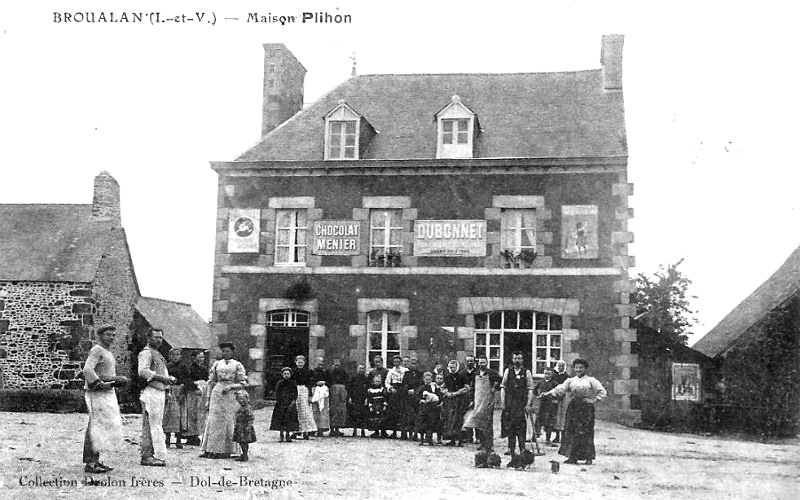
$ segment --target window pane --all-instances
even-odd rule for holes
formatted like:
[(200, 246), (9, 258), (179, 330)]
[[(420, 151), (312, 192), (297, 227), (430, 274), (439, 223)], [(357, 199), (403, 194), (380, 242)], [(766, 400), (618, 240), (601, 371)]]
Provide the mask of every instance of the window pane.
[(294, 254), (294, 262), (298, 262), (299, 263), (305, 262), (305, 253), (306, 255), (305, 247), (295, 247)]
[(328, 153), (329, 158), (339, 158), (341, 152), (339, 147), (329, 147), (329, 155)]
[(536, 345), (539, 346), (546, 347), (547, 345), (547, 336), (545, 335), (537, 335), (536, 338)]
[(541, 362), (537, 361), (536, 364), (536, 373), (543, 373), (545, 368), (547, 365), (547, 363), (545, 362)]
[(307, 221), (307, 211), (305, 210), (299, 210), (295, 212), (296, 216), (296, 226), (299, 227), (306, 227)]
[(392, 312), (393, 313), (387, 313), (388, 317), (388, 330), (392, 332), (399, 332), (400, 315)]
[(497, 334), (490, 334), (490, 345), (495, 346), (499, 346), (500, 344), (500, 339), (501, 335), (499, 333)]
[(387, 335), (387, 349), (392, 350), (399, 350), (400, 346), (399, 347), (398, 334), (396, 333), (390, 333), (388, 334)]
[(562, 328), (562, 317), (557, 315), (551, 315), (550, 318), (550, 330), (561, 330)]
[(346, 136), (345, 137), (345, 145), (348, 146), (354, 146), (355, 144), (355, 135), (348, 135)]
[(396, 245), (398, 246), (402, 244), (402, 232), (399, 230), (391, 230), (390, 233), (390, 242), (388, 242), (392, 245)]
[(500, 329), (501, 327), (501, 312), (494, 312), (490, 314), (489, 319), (489, 328), (492, 329)]
[(542, 348), (537, 348), (536, 351), (536, 359), (539, 360), (546, 360), (547, 358), (547, 350)]
[(382, 328), (382, 320), (380, 312), (371, 312), (368, 316), (368, 330), (371, 332), (376, 331), (380, 331)]
[(288, 247), (278, 247), (276, 255), (276, 262), (285, 263), (290, 262), (289, 258), (290, 254)]
[(344, 148), (344, 158), (355, 158), (355, 151), (354, 147), (348, 146)]
[(442, 124), (443, 126), (443, 131), (446, 132), (452, 132), (453, 130), (453, 120), (443, 120)]
[(561, 339), (560, 335), (554, 335), (550, 337), (550, 341), (551, 347), (555, 347), (557, 348), (561, 347)]
[(382, 336), (380, 332), (370, 332), (369, 337), (369, 344), (370, 350), (380, 350), (382, 346), (381, 347), (382, 341)]
[(296, 233), (296, 244), (299, 245), (305, 245), (306, 241), (306, 230), (297, 230)]
[(486, 344), (486, 334), (484, 333), (476, 333), (476, 339), (475, 341), (476, 345), (481, 346), (485, 346)]
[(279, 211), (277, 214), (277, 220), (276, 227), (281, 228), (287, 228), (291, 226), (291, 213), (287, 211)]
[(560, 359), (561, 357), (561, 350), (559, 349), (552, 349), (551, 352), (551, 359), (556, 360)]
[(487, 324), (487, 315), (485, 314), (479, 314), (474, 316), (475, 322), (475, 328), (478, 329), (485, 329)]
[(498, 347), (491, 347), (489, 350), (489, 357), (494, 359), (498, 359), (500, 356), (500, 348)]
[(521, 233), (521, 247), (535, 247), (535, 233), (531, 230), (523, 230)]
[(354, 121), (347, 121), (349, 122), (345, 122), (345, 130), (346, 134), (350, 135), (354, 135), (356, 131), (356, 122)]
[(537, 313), (536, 316), (536, 330), (547, 330), (548, 328), (548, 315), (543, 313)]
[(459, 132), (467, 132), (468, 130), (469, 124), (469, 120), (467, 119), (458, 119), (457, 122)]
[(379, 210), (372, 210), (370, 213), (371, 226), (375, 227), (376, 226), (384, 226), (387, 215), (386, 212)]
[(520, 314), (520, 320), (519, 329), (532, 330), (533, 328), (533, 311), (520, 311), (519, 316)]
[(290, 241), (290, 229), (279, 229), (277, 232), (277, 245), (288, 245)]
[(517, 329), (517, 318), (518, 316), (516, 311), (506, 311), (503, 313), (504, 317), (504, 329)]

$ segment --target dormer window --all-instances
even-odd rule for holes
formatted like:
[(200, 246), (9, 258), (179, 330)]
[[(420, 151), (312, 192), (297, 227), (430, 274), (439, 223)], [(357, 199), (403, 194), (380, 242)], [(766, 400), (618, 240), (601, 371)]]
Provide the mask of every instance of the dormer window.
[(351, 108), (343, 101), (339, 101), (339, 105), (325, 116), (326, 127), (325, 148), (325, 160), (353, 160), (361, 158), (361, 150), (374, 134), (374, 130), (365, 119)]
[(474, 140), (477, 129), (477, 119), (475, 114), (461, 102), (459, 96), (453, 96), (451, 102), (436, 114), (438, 127), (437, 158), (472, 158), (474, 154)]

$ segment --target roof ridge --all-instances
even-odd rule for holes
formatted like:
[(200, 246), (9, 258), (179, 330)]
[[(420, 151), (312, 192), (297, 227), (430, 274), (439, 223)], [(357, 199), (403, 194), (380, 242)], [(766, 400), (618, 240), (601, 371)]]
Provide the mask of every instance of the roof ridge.
[(555, 75), (571, 73), (598, 72), (603, 68), (595, 68), (593, 69), (571, 70), (559, 71), (525, 72), (462, 72), (440, 73), (383, 73), (361, 74), (351, 78), (391, 76), (397, 77), (398, 76), (501, 76), (524, 75)]
[(0, 207), (12, 207), (35, 206), (75, 206), (92, 207), (92, 204), (82, 203), (0, 203)]
[(154, 297), (151, 297), (140, 295), (141, 300), (142, 299), (151, 300), (155, 300), (157, 301), (170, 303), (174, 304), (187, 306), (191, 307), (191, 304), (183, 302), (176, 301)]

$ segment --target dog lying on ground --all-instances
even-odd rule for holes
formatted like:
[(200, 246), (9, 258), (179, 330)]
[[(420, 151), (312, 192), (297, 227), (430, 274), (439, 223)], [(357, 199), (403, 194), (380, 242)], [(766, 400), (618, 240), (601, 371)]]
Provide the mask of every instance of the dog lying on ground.
[(511, 459), (507, 465), (507, 467), (512, 467), (517, 470), (523, 470), (530, 466), (534, 463), (534, 454), (529, 450), (523, 450), (521, 454), (513, 454)]
[(480, 468), (499, 468), (501, 464), (501, 459), (495, 452), (480, 451), (476, 453), (474, 461), (475, 461), (475, 467)]

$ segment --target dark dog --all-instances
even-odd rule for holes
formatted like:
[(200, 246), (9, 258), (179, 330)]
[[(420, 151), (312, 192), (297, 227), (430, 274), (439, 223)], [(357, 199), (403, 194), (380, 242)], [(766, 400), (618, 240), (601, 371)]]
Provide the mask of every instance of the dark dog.
[(488, 459), (489, 453), (485, 451), (480, 451), (475, 454), (474, 460), (476, 468), (488, 468)]
[(507, 465), (507, 467), (512, 467), (517, 470), (523, 470), (534, 463), (534, 454), (529, 450), (523, 450), (522, 454), (513, 454), (510, 461)]
[(488, 465), (491, 468), (500, 468), (501, 464), (501, 460), (500, 456), (493, 452), (491, 453), (490, 453), (487, 459)]

